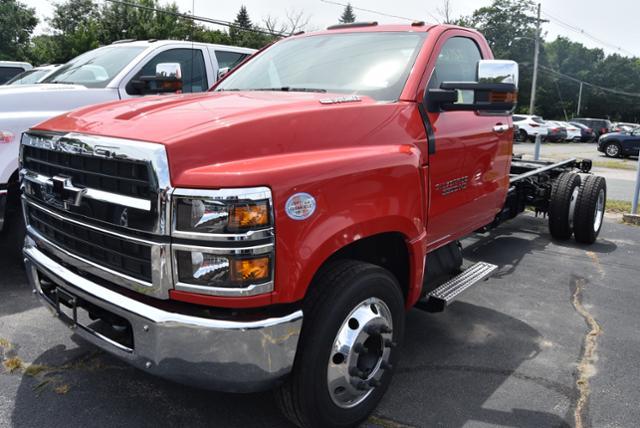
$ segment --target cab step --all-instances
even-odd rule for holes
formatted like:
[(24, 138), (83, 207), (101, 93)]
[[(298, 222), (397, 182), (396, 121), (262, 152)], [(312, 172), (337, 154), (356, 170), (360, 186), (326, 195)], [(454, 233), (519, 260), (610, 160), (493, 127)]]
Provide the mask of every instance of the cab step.
[(475, 284), (489, 277), (499, 266), (484, 262), (478, 262), (429, 293), (424, 299), (416, 303), (415, 307), (428, 312), (440, 312), (444, 311), (445, 307), (454, 300), (461, 294)]

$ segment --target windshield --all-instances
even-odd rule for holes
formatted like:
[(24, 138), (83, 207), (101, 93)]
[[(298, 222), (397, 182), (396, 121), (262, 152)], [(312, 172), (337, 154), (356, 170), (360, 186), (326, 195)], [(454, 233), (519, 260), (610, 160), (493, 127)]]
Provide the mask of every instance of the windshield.
[(41, 82), (44, 83), (80, 84), (92, 88), (105, 88), (115, 76), (140, 53), (146, 48), (142, 47), (121, 47), (106, 47), (90, 51), (73, 59), (61, 67), (48, 77)]
[(38, 82), (41, 78), (47, 74), (48, 70), (38, 70), (34, 69), (32, 70), (26, 71), (18, 75), (6, 82), (6, 85), (19, 85), (34, 84)]
[(424, 39), (427, 33), (393, 32), (378, 32), (376, 33), (357, 33), (322, 35), (286, 40), (277, 44), (260, 54), (240, 68), (217, 86), (215, 91), (248, 90), (271, 90), (331, 92), (369, 96), (380, 101), (392, 101), (398, 99)]

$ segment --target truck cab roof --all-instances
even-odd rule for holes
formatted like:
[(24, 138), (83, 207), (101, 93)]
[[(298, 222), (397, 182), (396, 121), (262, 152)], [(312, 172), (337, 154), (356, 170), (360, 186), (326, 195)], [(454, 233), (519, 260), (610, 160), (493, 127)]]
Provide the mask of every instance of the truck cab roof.
[(152, 39), (148, 40), (123, 40), (117, 41), (109, 45), (111, 47), (132, 47), (155, 48), (170, 45), (182, 45), (185, 47), (206, 47), (216, 49), (224, 49), (225, 51), (229, 51), (245, 53), (252, 53), (256, 51), (255, 49), (232, 46), (226, 45), (187, 41), (175, 40), (159, 40)]

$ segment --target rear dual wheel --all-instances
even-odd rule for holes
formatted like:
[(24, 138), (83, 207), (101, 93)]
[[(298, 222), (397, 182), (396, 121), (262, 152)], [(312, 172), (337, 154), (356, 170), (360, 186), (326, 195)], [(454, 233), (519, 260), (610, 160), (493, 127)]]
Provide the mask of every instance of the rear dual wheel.
[(606, 182), (603, 177), (588, 175), (582, 179), (577, 173), (562, 173), (553, 184), (549, 207), (549, 230), (554, 239), (567, 240), (574, 234), (577, 242), (588, 244), (594, 243), (602, 227), (606, 202)]
[(304, 304), (304, 323), (293, 371), (289, 379), (277, 392), (276, 396), (279, 407), (288, 418), (297, 425), (305, 428), (326, 427), (355, 427), (364, 421), (375, 408), (388, 387), (397, 355), (396, 344), (401, 340), (404, 330), (404, 299), (396, 279), (390, 272), (377, 266), (362, 262), (345, 260), (332, 264), (320, 274)]

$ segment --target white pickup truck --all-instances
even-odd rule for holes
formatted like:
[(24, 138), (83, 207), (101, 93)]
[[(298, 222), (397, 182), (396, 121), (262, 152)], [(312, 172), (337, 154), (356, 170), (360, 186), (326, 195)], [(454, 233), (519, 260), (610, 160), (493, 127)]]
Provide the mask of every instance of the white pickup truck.
[[(5, 213), (9, 207), (17, 206), (18, 186), (18, 151), (22, 132), (45, 120), (79, 107), (145, 95), (179, 91), (186, 93), (206, 91), (217, 79), (219, 75), (236, 66), (256, 50), (229, 46), (177, 41), (151, 41), (122, 41), (84, 53), (59, 68), (42, 82), (35, 85), (7, 86), (0, 87), (0, 232), (3, 228)], [(169, 81), (158, 75), (167, 76), (167, 70), (171, 70)]]

